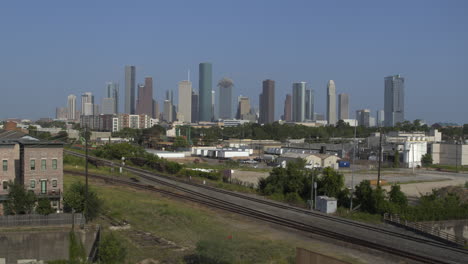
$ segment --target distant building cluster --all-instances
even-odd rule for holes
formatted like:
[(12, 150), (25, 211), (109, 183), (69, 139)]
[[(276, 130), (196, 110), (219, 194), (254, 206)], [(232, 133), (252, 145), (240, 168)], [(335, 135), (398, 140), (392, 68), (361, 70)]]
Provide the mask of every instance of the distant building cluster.
[[(337, 87), (334, 80), (329, 80), (326, 85), (326, 109), (325, 114), (316, 112), (314, 90), (310, 88), (306, 82), (293, 82), (291, 93), (287, 93), (281, 108), (283, 112), (280, 118), (276, 118), (275, 113), (278, 108), (275, 95), (275, 80), (267, 79), (262, 82), (261, 91), (258, 98), (258, 108), (255, 108), (251, 98), (242, 95), (237, 97), (237, 103), (233, 99), (235, 82), (226, 76), (217, 82), (217, 93), (213, 88), (213, 67), (211, 63), (205, 62), (199, 64), (198, 90), (194, 89), (190, 77), (178, 83), (178, 98), (174, 98), (173, 90), (167, 90), (164, 100), (157, 100), (153, 94), (154, 90), (152, 77), (145, 77), (143, 83), (137, 83), (136, 75), (137, 71), (135, 66), (129, 65), (125, 66), (124, 104), (122, 113), (119, 105), (120, 95), (119, 84), (115, 82), (106, 82), (105, 87), (105, 96), (99, 105), (91, 92), (86, 92), (81, 95), (81, 108), (77, 108), (77, 96), (72, 94), (68, 96), (67, 107), (57, 107), (56, 112), (56, 119), (77, 122), (92, 129), (104, 131), (115, 131), (127, 127), (142, 128), (162, 122), (169, 123), (177, 122), (181, 124), (196, 124), (200, 122), (208, 122), (227, 121), (231, 124), (245, 122), (234, 122), (228, 120), (240, 120), (265, 124), (276, 122), (298, 123), (311, 126), (336, 125), (340, 119), (345, 123), (352, 126), (358, 125), (367, 127), (382, 126), (392, 126), (404, 121), (404, 78), (399, 75), (384, 77), (384, 109), (377, 110), (374, 116), (370, 109), (358, 109), (353, 120), (350, 116), (350, 95), (345, 93), (337, 93)], [(138, 119), (138, 122), (126, 121)]]

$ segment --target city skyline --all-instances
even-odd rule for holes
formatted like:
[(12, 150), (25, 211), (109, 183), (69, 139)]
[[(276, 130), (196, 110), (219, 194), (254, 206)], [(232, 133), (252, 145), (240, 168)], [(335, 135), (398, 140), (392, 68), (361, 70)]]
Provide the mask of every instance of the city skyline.
[[(468, 53), (464, 48), (468, 43), (468, 37), (463, 33), (468, 20), (464, 13), (468, 2), (453, 2), (442, 4), (432, 1), (409, 3), (397, 0), (391, 7), (372, 2), (336, 5), (331, 3), (286, 5), (239, 2), (229, 5), (229, 13), (217, 12), (226, 8), (226, 4), (188, 3), (183, 7), (175, 3), (163, 5), (153, 3), (132, 9), (134, 13), (125, 20), (120, 19), (130, 4), (116, 3), (112, 5), (97, 3), (89, 10), (75, 8), (71, 6), (32, 3), (32, 10), (25, 10), (17, 3), (6, 3), (0, 12), (0, 20), (5, 24), (15, 21), (8, 29), (2, 30), (5, 40), (0, 51), (2, 55), (0, 85), (4, 93), (0, 99), (0, 119), (53, 117), (55, 106), (64, 105), (66, 96), (91, 91), (98, 99), (103, 97), (103, 84), (111, 80), (121, 84), (120, 112), (124, 112), (123, 103), (125, 82), (121, 72), (124, 65), (135, 65), (138, 71), (137, 78), (141, 82), (141, 76), (152, 76), (155, 81), (155, 97), (161, 106), (165, 89), (176, 89), (178, 81), (186, 79), (186, 71), (191, 70), (196, 77), (198, 63), (204, 61), (213, 62), (213, 81), (228, 75), (236, 84), (233, 96), (241, 94), (250, 97), (253, 106), (258, 107), (258, 95), (263, 79), (274, 79), (277, 87), (275, 102), (275, 120), (283, 113), (282, 101), (295, 79), (306, 81), (315, 92), (316, 113), (325, 113), (324, 88), (328, 79), (334, 79), (339, 85), (338, 93), (351, 94), (350, 112), (365, 108), (375, 111), (383, 108), (382, 77), (401, 73), (406, 79), (407, 90), (404, 99), (412, 103), (407, 105), (405, 118), (409, 120), (420, 118), (432, 123), (442, 121), (466, 122), (466, 117), (458, 109), (468, 94), (463, 77), (467, 64)], [(17, 97), (27, 94), (23, 104), (11, 104), (7, 99)], [(179, 13), (181, 20), (177, 23), (159, 23)], [(227, 29), (226, 39), (216, 39), (216, 34)], [(244, 17), (243, 23), (227, 19), (235, 15)], [(109, 45), (109, 38), (118, 39), (117, 45)], [(316, 42), (317, 38), (328, 39), (326, 43)], [(274, 21), (266, 19), (272, 15), (278, 18)], [(270, 36), (277, 36), (278, 41), (272, 42)], [(105, 9), (108, 19), (100, 16)], [(323, 23), (324, 13), (328, 16), (327, 23)], [(388, 39), (391, 34), (403, 37)], [(187, 49), (186, 39), (193, 40)], [(209, 21), (224, 21), (218, 25)], [(406, 4), (403, 10), (398, 3)], [(194, 89), (199, 90), (194, 79)], [(419, 96), (428, 92), (430, 96)], [(94, 39), (88, 43), (84, 39)], [(303, 35), (305, 29), (310, 33)], [(132, 19), (137, 16), (143, 19)]]

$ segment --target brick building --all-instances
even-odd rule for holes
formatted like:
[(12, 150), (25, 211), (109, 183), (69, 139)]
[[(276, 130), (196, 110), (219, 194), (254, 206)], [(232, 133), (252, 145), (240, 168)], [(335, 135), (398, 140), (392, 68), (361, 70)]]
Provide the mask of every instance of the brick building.
[[(0, 192), (0, 203), (8, 199), (8, 183), (16, 181), (24, 185), (26, 190), (34, 192), (38, 198), (49, 198), (53, 207), (57, 209), (62, 209), (63, 179), (63, 143), (43, 142), (37, 140), (17, 139), (6, 139), (0, 137), (0, 160), (1, 164), (0, 173), (0, 181), (1, 185)], [(0, 204), (0, 209), (4, 208)], [(0, 210), (0, 215), (4, 211)]]

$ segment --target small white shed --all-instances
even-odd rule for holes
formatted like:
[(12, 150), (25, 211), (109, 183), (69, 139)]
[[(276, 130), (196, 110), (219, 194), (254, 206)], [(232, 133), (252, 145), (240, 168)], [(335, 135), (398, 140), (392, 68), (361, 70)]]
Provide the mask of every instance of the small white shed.
[(317, 199), (317, 207), (315, 208), (321, 212), (329, 214), (334, 213), (336, 212), (337, 208), (337, 201), (335, 198), (324, 196), (318, 196)]

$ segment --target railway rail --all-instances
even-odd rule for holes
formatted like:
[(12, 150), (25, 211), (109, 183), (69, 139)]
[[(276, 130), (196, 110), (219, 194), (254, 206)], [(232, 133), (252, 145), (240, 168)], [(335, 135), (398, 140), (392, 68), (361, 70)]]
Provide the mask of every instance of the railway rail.
[[(168, 182), (168, 180), (183, 183), (221, 193), (243, 199), (282, 209), (296, 212), (321, 218), (326, 220), (348, 225), (365, 230), (373, 231), (407, 240), (430, 245), (447, 250), (463, 254), (468, 260), (468, 251), (458, 248), (448, 246), (439, 242), (433, 241), (411, 236), (381, 228), (352, 221), (309, 211), (299, 208), (260, 199), (245, 195), (191, 182), (182, 181), (163, 175), (159, 175), (140, 169), (126, 166), (126, 169), (149, 181), (175, 189), (189, 195), (180, 194), (155, 188), (156, 187), (94, 174), (91, 177), (99, 178), (130, 186), (137, 188), (158, 192), (167, 195), (188, 200), (216, 208), (232, 212), (288, 227), (347, 242), (388, 253), (409, 259), (425, 263), (458, 263), (414, 253), (409, 250), (403, 250), (347, 235), (278, 216), (250, 208), (182, 187), (174, 183)], [(107, 160), (94, 157), (87, 158), (98, 160), (107, 164), (112, 164), (112, 162)], [(76, 152), (66, 151), (69, 154), (84, 158), (85, 156)]]

